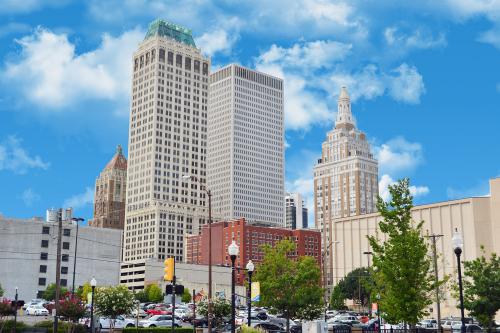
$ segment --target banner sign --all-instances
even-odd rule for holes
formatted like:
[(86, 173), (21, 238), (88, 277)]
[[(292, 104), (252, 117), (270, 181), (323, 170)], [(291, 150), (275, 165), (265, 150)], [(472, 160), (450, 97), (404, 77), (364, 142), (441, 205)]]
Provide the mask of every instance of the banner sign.
[(251, 301), (254, 302), (259, 302), (260, 300), (260, 282), (252, 282), (251, 287)]

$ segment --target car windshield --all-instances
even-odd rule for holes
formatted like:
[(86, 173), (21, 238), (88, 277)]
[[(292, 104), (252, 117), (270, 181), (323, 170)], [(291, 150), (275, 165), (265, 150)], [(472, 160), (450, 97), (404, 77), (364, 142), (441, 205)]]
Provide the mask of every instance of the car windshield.
[(148, 320), (153, 321), (158, 321), (161, 317), (162, 316), (156, 315), (149, 318), (151, 319)]

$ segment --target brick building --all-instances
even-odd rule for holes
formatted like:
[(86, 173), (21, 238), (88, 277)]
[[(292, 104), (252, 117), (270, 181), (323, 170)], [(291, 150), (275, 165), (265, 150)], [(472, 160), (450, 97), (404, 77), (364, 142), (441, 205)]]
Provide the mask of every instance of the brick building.
[[(244, 218), (229, 222), (225, 221), (212, 224), (212, 264), (221, 266), (230, 266), (232, 262), (226, 249), (234, 238), (240, 249), (240, 253), (235, 263), (237, 268), (243, 268), (238, 271), (237, 280), (237, 284), (243, 284), (246, 275), (244, 269), (248, 261), (251, 260), (256, 264), (262, 261), (264, 254), (262, 250), (262, 245), (267, 244), (272, 246), (279, 241), (285, 239), (290, 239), (296, 243), (297, 248), (292, 258), (308, 255), (314, 257), (321, 266), (321, 232), (313, 230), (294, 230), (247, 224)], [(200, 235), (191, 235), (186, 237), (186, 262), (196, 264), (208, 264), (208, 226), (204, 226)]]

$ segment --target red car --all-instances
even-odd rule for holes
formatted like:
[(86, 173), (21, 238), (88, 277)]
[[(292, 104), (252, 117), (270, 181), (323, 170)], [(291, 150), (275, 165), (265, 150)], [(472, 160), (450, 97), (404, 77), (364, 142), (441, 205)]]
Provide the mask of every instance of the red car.
[(167, 310), (167, 308), (161, 307), (155, 307), (157, 308), (149, 309), (146, 312), (148, 316), (157, 315), (167, 315), (172, 313), (171, 310)]

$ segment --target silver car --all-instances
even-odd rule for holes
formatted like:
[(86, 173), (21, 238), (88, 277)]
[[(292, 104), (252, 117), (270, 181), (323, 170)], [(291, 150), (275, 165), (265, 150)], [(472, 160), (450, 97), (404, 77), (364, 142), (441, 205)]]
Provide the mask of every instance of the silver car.
[[(155, 315), (145, 320), (142, 320), (138, 322), (139, 327), (171, 327), (172, 325), (172, 317), (169, 315)], [(180, 325), (178, 321), (174, 322), (174, 327), (180, 327)]]

